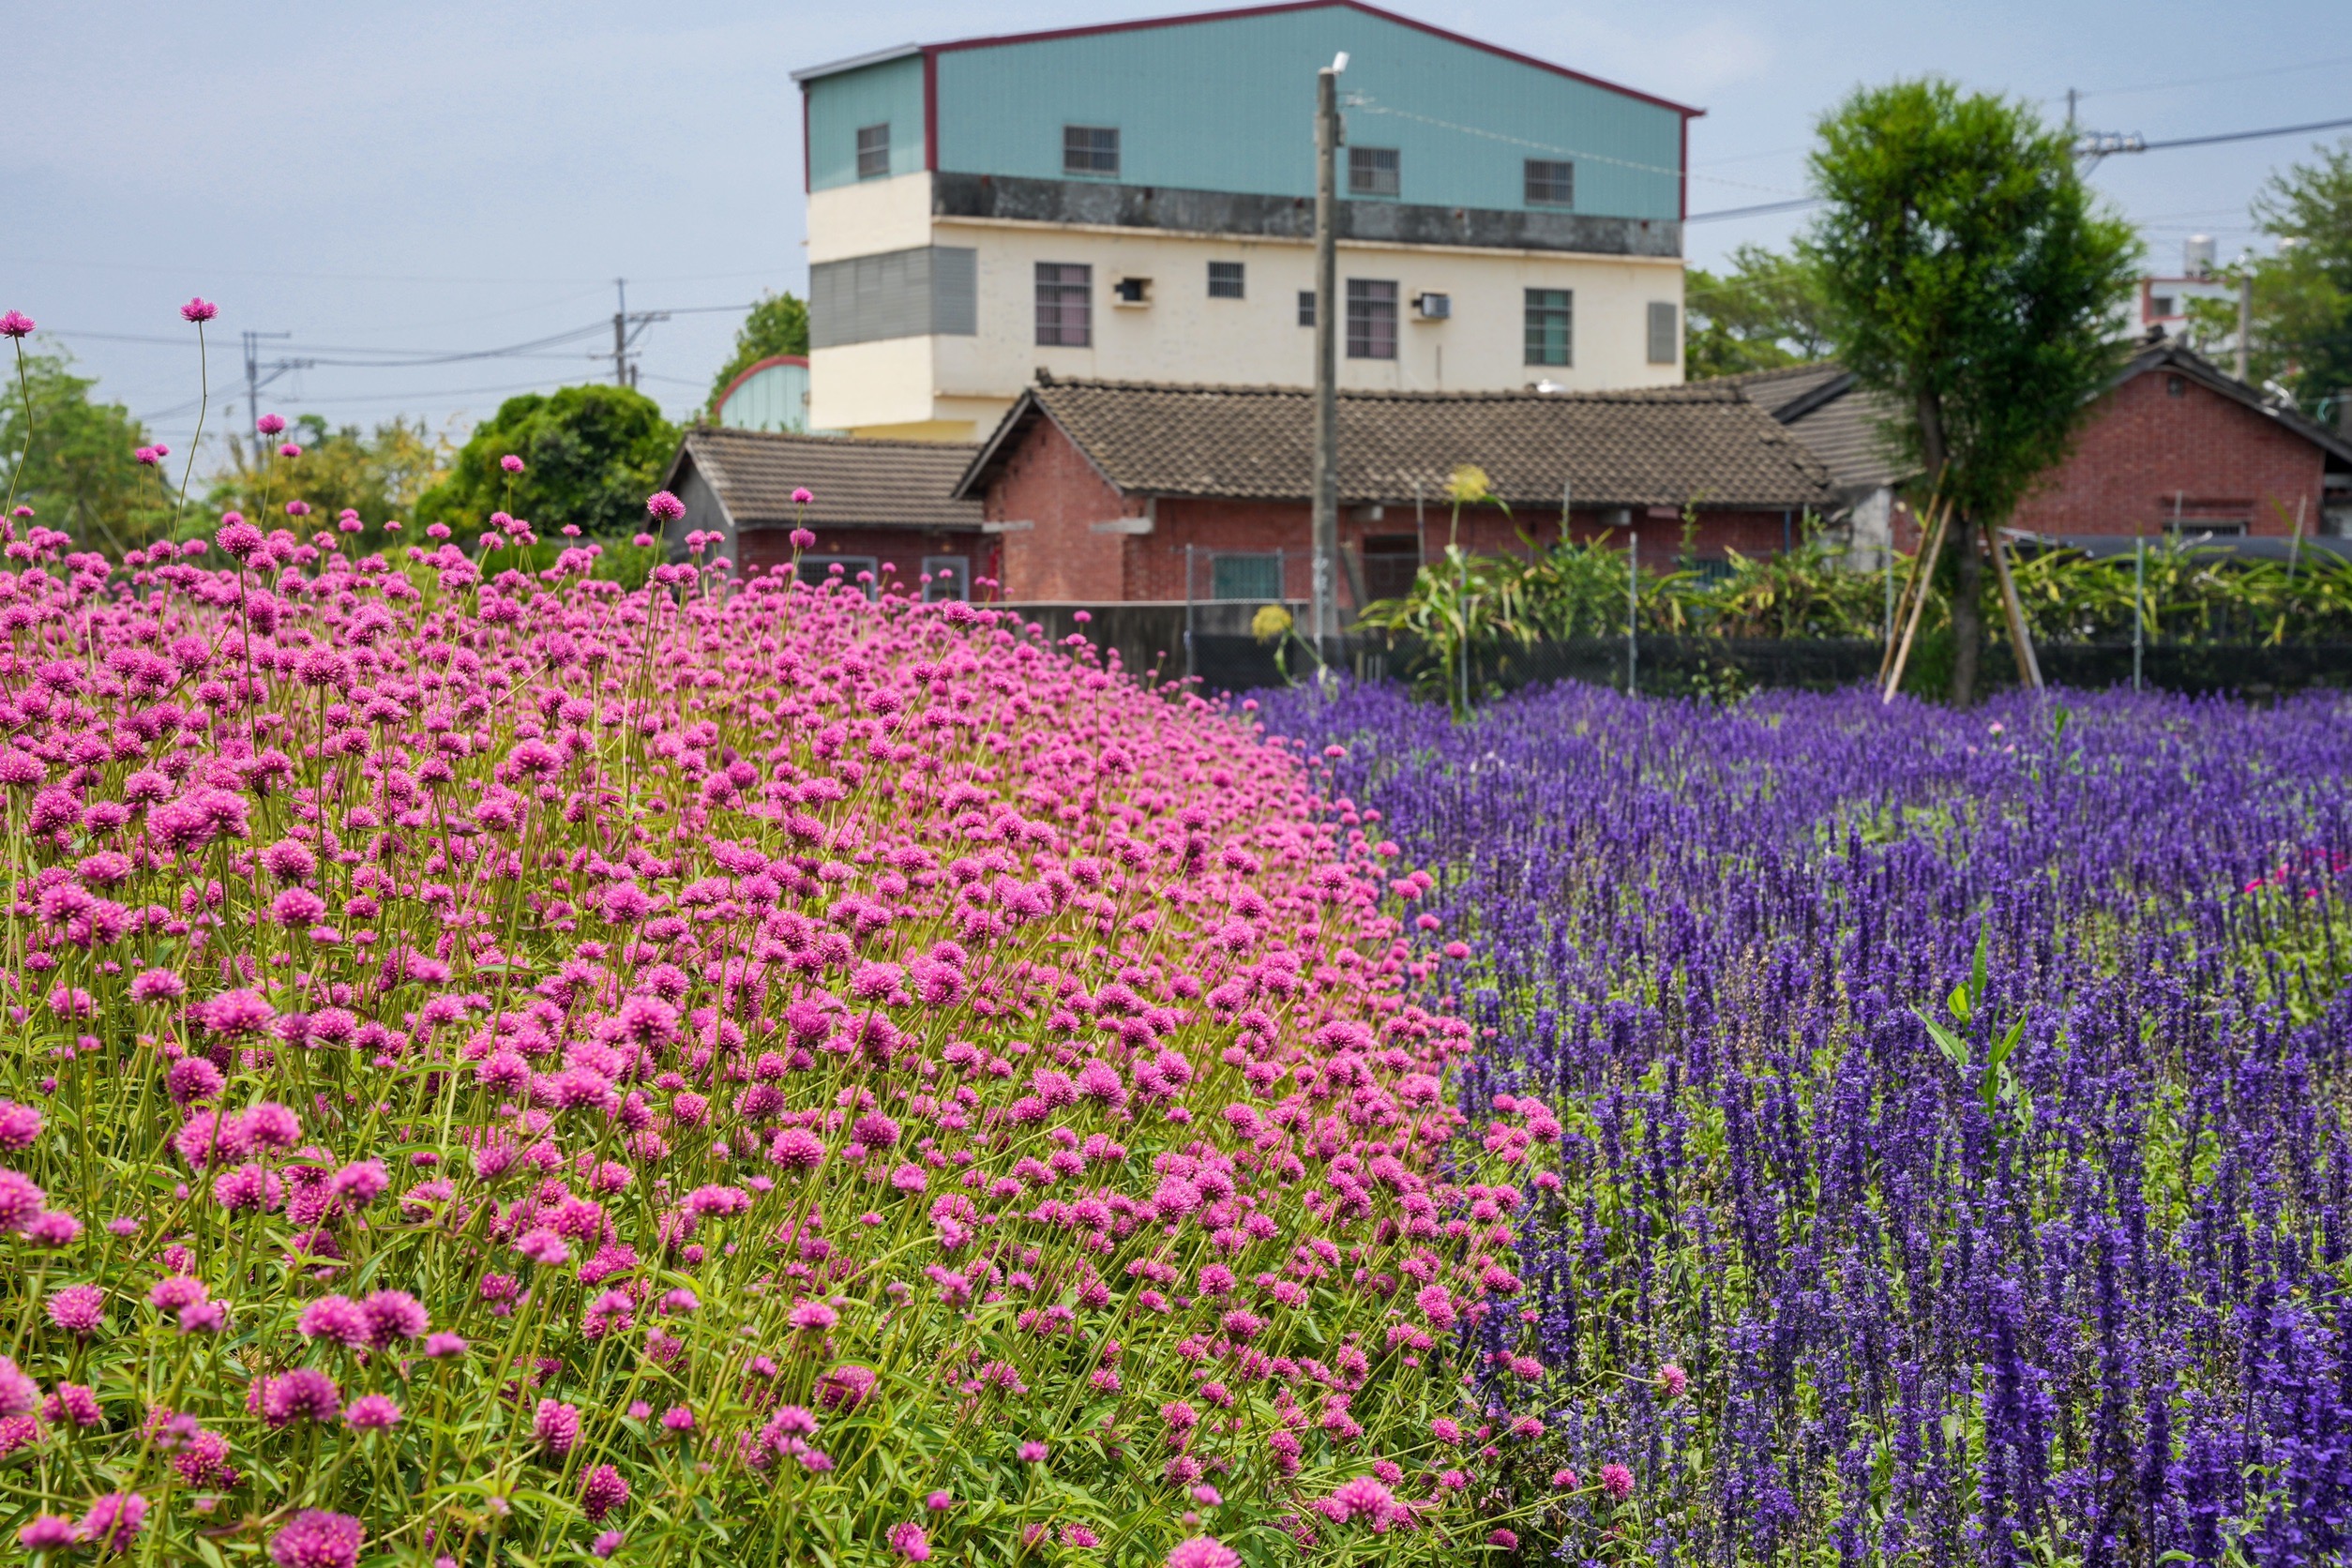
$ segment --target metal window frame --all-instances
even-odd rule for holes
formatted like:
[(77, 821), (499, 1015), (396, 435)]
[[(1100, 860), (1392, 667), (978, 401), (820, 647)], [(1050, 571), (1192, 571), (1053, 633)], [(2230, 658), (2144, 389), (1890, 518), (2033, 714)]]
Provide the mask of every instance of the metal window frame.
[[(1352, 360), (1393, 361), (1399, 357), (1399, 283), (1394, 279), (1347, 279), (1345, 314), (1346, 357)], [(1376, 328), (1380, 320), (1380, 309), (1385, 309), (1386, 332), (1386, 353), (1377, 352)], [(1385, 297), (1372, 292), (1377, 290), (1386, 290)]]
[[(1245, 297), (1245, 264), (1242, 262), (1211, 260), (1207, 264), (1207, 297), (1241, 300)], [(1229, 277), (1223, 279), (1219, 277), (1219, 268), (1229, 269)], [(1221, 288), (1221, 284), (1229, 284), (1229, 290)]]
[(921, 583), (922, 596), (925, 602), (940, 602), (947, 600), (969, 600), (972, 583), (972, 557), (968, 554), (927, 555), (922, 558), (921, 571), (927, 579), (941, 569), (952, 569), (957, 575), (957, 591), (951, 595), (935, 591), (938, 584), (927, 580)]
[[(1284, 551), (1277, 550), (1270, 551), (1210, 551), (1209, 599), (1214, 602), (1248, 602), (1277, 603), (1283, 601)], [(1229, 563), (1247, 565), (1271, 571), (1274, 593), (1221, 593), (1219, 587), (1218, 569)], [(1263, 580), (1257, 580), (1257, 585), (1263, 586)]]
[[(1037, 346), (1087, 348), (1092, 346), (1092, 264), (1086, 264), (1040, 261), (1034, 264), (1035, 342)], [(1075, 270), (1081, 276), (1075, 279), (1059, 277), (1048, 279), (1046, 274), (1048, 267), (1058, 273)], [(1076, 339), (1072, 338), (1067, 313), (1074, 308), (1077, 313)], [(1048, 337), (1048, 309), (1052, 310), (1052, 336)]]
[(1063, 174), (1117, 179), (1121, 174), (1123, 159), (1123, 140), (1119, 127), (1065, 123), (1063, 127)]
[(1348, 188), (1350, 197), (1397, 198), (1401, 193), (1401, 148), (1362, 145), (1349, 146)]
[[(1673, 301), (1650, 301), (1647, 312), (1647, 346), (1648, 363), (1653, 365), (1672, 365), (1678, 361), (1681, 333), (1681, 310)], [(1573, 346), (1573, 318), (1572, 314), (1571, 335)]]
[[(1575, 348), (1575, 293), (1574, 289), (1528, 288), (1523, 290), (1523, 364), (1544, 367), (1573, 367)], [(1539, 357), (1539, 319), (1546, 319), (1556, 314), (1560, 317), (1562, 329), (1561, 358)], [(1555, 305), (1547, 299), (1539, 302), (1539, 296), (1558, 296), (1562, 303)]]
[[(1526, 204), (1554, 209), (1573, 209), (1575, 203), (1575, 163), (1566, 159), (1527, 158), (1523, 165), (1523, 200)], [(1536, 172), (1540, 170), (1563, 172), (1564, 178), (1554, 179), (1549, 173), (1540, 178)], [(1538, 190), (1560, 189), (1564, 194), (1540, 194)]]
[[(859, 180), (889, 177), (891, 171), (891, 122), (885, 121), (857, 128), (855, 133), (855, 160), (856, 175)], [(880, 137), (879, 145), (868, 145), (867, 134), (879, 131)], [(869, 156), (879, 158), (878, 166), (868, 169)]]
[(1311, 329), (1316, 324), (1315, 316), (1316, 294), (1312, 289), (1298, 291), (1297, 325)]

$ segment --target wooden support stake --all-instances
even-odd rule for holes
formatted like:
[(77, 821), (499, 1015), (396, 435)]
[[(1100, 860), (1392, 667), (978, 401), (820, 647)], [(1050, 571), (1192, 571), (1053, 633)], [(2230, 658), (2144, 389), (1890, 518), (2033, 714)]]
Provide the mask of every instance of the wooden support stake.
[(2041, 690), (2043, 684), (2036, 654), (1998, 529), (1988, 525), (1986, 532), (2021, 686), (2030, 690)]
[[(1932, 558), (1926, 547), (1927, 536), (1939, 525), (1941, 503), (1931, 494), (1924, 513), (1918, 514), (1922, 526), (1922, 548), (1915, 555), (1891, 615), (1877, 680), (1883, 685), (1892, 668), (1900, 638), (1898, 629), (1908, 615), (1914, 594), (1923, 594), (1926, 577), (1932, 570)], [(1892, 532), (1890, 520), (1890, 553), (1892, 557)]]
[(1929, 540), (1922, 550), (1917, 574), (1921, 590), (1911, 604), (1903, 635), (1887, 675), (1882, 695), (1882, 704), (1889, 702), (1899, 688), (1903, 673), (1923, 611), (1926, 595), (1926, 574), (1940, 550), (1952, 512), (1951, 505), (1946, 505), (1937, 511)]

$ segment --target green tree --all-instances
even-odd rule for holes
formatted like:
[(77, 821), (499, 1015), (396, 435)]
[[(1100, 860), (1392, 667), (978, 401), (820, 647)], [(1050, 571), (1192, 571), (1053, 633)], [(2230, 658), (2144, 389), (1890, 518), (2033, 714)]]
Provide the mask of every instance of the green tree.
[(789, 292), (765, 294), (751, 308), (738, 332), (733, 352), (716, 375), (706, 409), (714, 415), (719, 398), (738, 374), (761, 359), (778, 355), (806, 356), (809, 351), (808, 317), (806, 303)]
[[(245, 440), (233, 433), (226, 440), (227, 461), (211, 481), (206, 500), (214, 512), (234, 507), (253, 513), (279, 512), (289, 498), (306, 501), (324, 527), (345, 508), (357, 511), (364, 525), (362, 548), (377, 543), (386, 520), (414, 516), (422, 492), (445, 475), (455, 453), (447, 438), (433, 435), (422, 421), (395, 417), (367, 432), (355, 426), (331, 427), (316, 413), (296, 415), (277, 441)], [(281, 444), (297, 445), (302, 455), (289, 460), (279, 454)]]
[[(8, 465), (0, 492), (14, 491), (16, 504), (34, 506), (37, 523), (69, 534), (80, 546), (117, 554), (170, 534), (176, 490), (167, 493), (159, 467), (140, 464), (133, 453), (149, 441), (144, 429), (123, 405), (92, 399), (95, 380), (71, 373), (72, 355), (61, 348), (26, 353), (21, 384), (10, 365), (4, 416), (0, 415), (0, 464)], [(26, 400), (29, 393), (31, 436), (28, 452)]]
[(1819, 272), (1837, 355), (1863, 384), (1888, 394), (1900, 411), (1888, 430), (1953, 509), (1947, 542), (1954, 646), (1950, 695), (1956, 704), (1972, 702), (1983, 643), (1981, 536), (2002, 521), (2042, 474), (2061, 458), (2123, 350), (2110, 336), (2111, 318), (2132, 287), (2138, 246), (2126, 224), (2099, 211), (2076, 173), (2068, 134), (2043, 124), (2031, 107), (1930, 79), (1859, 90), (1823, 120), (1811, 173), (1827, 204), (1798, 252)]
[[(633, 389), (595, 384), (510, 399), (463, 445), (445, 476), (424, 491), (415, 505), (418, 520), (477, 528), (493, 511), (506, 509), (534, 522), (545, 535), (571, 523), (587, 535), (610, 538), (631, 535), (644, 525), (644, 503), (675, 449), (678, 434), (652, 400)], [(502, 458), (511, 453), (524, 460), (524, 472), (513, 476), (511, 508)]]
[[(2278, 241), (2277, 254), (2224, 270), (2233, 279), (2251, 274), (2253, 327), (2249, 354), (2250, 376), (2257, 384), (2273, 381), (2286, 387), (2306, 411), (2352, 387), (2352, 139), (2332, 147), (2314, 147), (2315, 160), (2274, 174), (2252, 205), (2256, 224)], [(2239, 323), (2235, 301), (2201, 300), (2191, 302), (2193, 337), (2199, 342), (2235, 347)]]
[(1824, 357), (1832, 347), (1827, 307), (1819, 276), (1801, 258), (1781, 254), (1758, 244), (1738, 246), (1729, 253), (1730, 269), (1717, 275), (1696, 267), (1688, 272), (1685, 289), (1687, 317), (1686, 363), (1689, 379), (1700, 380), (1808, 362)]

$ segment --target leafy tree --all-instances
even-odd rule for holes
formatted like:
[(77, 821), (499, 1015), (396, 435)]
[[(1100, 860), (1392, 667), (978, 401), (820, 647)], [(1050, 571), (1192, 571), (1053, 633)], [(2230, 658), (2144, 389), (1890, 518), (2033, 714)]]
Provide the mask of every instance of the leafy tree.
[(1808, 362), (1826, 356), (1832, 345), (1821, 279), (1802, 258), (1784, 255), (1760, 245), (1737, 246), (1729, 254), (1730, 269), (1721, 274), (1691, 268), (1684, 290), (1687, 314), (1686, 363), (1689, 379), (1700, 380)]
[(1819, 274), (1837, 356), (1867, 385), (1889, 395), (1900, 412), (1888, 430), (1953, 510), (1946, 544), (1953, 603), (1952, 701), (1972, 702), (1983, 639), (1980, 540), (2061, 457), (2123, 351), (2109, 336), (2113, 314), (2132, 288), (2138, 245), (2126, 224), (2099, 211), (2076, 173), (2067, 133), (2044, 125), (2030, 107), (1930, 79), (1859, 90), (1823, 120), (1811, 172), (1828, 204), (1798, 251)]
[(789, 292), (766, 294), (751, 308), (738, 332), (734, 351), (715, 377), (707, 407), (714, 412), (720, 397), (738, 374), (761, 359), (778, 355), (806, 356), (809, 351), (808, 317), (806, 303)]
[[(651, 399), (633, 389), (595, 384), (510, 399), (466, 441), (446, 475), (423, 492), (416, 505), (418, 520), (477, 528), (493, 510), (510, 510), (550, 535), (567, 523), (606, 538), (632, 535), (645, 523), (644, 502), (676, 446), (678, 434)], [(502, 457), (519, 456), (526, 466), (511, 482), (501, 467)]]
[[(2253, 214), (2262, 230), (2279, 241), (2278, 254), (2224, 271), (2234, 279), (2251, 273), (2253, 329), (2249, 354), (2250, 375), (2257, 384), (2273, 381), (2286, 387), (2305, 410), (2352, 386), (2352, 139), (2332, 147), (2315, 147), (2316, 161), (2275, 173), (2254, 204)], [(2237, 306), (2233, 300), (2192, 300), (2192, 332), (2199, 342), (2234, 346), (2238, 331)]]
[[(345, 508), (356, 510), (366, 527), (363, 542), (375, 543), (384, 520), (414, 516), (422, 492), (445, 475), (455, 453), (446, 438), (430, 434), (423, 421), (396, 417), (365, 433), (356, 425), (331, 429), (318, 414), (296, 415), (277, 442), (227, 437), (227, 464), (214, 475), (206, 499), (214, 511), (235, 507), (253, 513), (280, 510), (289, 498), (305, 501), (324, 527)], [(278, 455), (282, 443), (300, 446), (302, 455), (291, 460)]]
[[(143, 427), (120, 404), (98, 401), (90, 397), (95, 380), (71, 373), (72, 355), (61, 348), (26, 353), (22, 384), (9, 373), (0, 425), (0, 494), (13, 490), (17, 504), (34, 506), (37, 523), (72, 535), (77, 544), (116, 554), (170, 534), (177, 489), (167, 491), (159, 467), (140, 464), (133, 453), (149, 441)], [(27, 452), (27, 395), (31, 405), (31, 441)]]

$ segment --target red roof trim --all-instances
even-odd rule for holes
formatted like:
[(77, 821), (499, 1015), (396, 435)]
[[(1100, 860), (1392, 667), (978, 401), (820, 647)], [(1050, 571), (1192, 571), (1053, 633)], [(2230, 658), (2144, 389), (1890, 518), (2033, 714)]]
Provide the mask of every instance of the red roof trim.
[(1706, 112), (1459, 34), (1356, 0), (1286, 0), (1282, 3), (1116, 23), (961, 39), (923, 47), (927, 65), (941, 53), (1003, 46), (1334, 8), (1350, 9), (1435, 37), (1675, 112), (1688, 118), (1703, 115)]
[(749, 378), (763, 369), (779, 365), (796, 365), (806, 369), (809, 362), (805, 356), (792, 355), (770, 355), (756, 361), (740, 372), (712, 402), (711, 406), (714, 415)]

